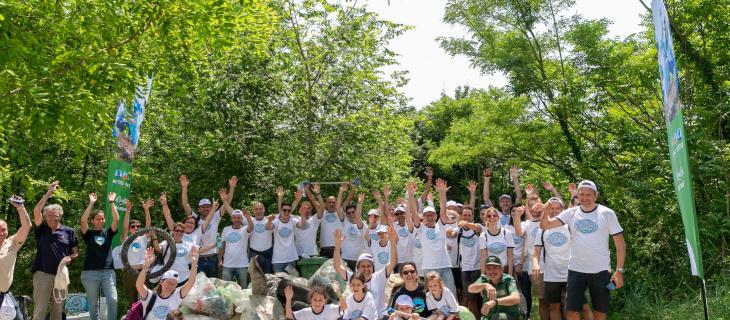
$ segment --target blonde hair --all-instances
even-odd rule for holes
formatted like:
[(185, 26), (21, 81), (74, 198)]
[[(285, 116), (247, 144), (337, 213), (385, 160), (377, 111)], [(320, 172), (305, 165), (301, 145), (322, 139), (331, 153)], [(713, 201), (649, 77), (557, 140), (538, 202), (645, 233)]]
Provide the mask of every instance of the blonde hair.
[(424, 283), (426, 287), (427, 288), (429, 281), (437, 281), (442, 290), (444, 286), (444, 283), (441, 277), (437, 272), (432, 271), (427, 273), (426, 274), (424, 278)]

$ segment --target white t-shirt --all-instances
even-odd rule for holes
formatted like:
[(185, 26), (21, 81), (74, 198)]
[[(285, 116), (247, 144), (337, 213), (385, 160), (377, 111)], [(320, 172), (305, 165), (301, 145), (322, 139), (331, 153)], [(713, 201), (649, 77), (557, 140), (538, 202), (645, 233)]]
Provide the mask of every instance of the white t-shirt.
[[(446, 237), (446, 242), (447, 250), (451, 264), (451, 267), (458, 267), (458, 256), (459, 254), (457, 244), (457, 238), (450, 238)], [(458, 223), (454, 222), (456, 223), (445, 224), (445, 229), (447, 230), (452, 229), (456, 229), (458, 232)]]
[(331, 212), (325, 209), (323, 213), (323, 216), (320, 227), (320, 247), (334, 247), (334, 230), (342, 228), (342, 222), (339, 218), (336, 212)]
[(265, 216), (260, 220), (254, 217), (252, 220), (254, 225), (254, 229), (250, 236), (249, 241), (250, 249), (261, 252), (265, 251), (271, 248), (273, 244), (273, 234), (272, 230), (267, 230), (266, 227), (267, 219)]
[(377, 230), (377, 226), (381, 223), (377, 222), (376, 224), (368, 226), (367, 230), (366, 231), (370, 239), (375, 239), (375, 240), (379, 239), (379, 238), (376, 231)]
[(222, 238), (224, 248), (223, 263), (223, 267), (230, 268), (241, 268), (249, 266), (248, 251), (248, 244), (250, 235), (245, 225), (237, 229), (233, 228), (233, 226), (228, 226), (223, 229), (221, 238)]
[[(169, 258), (170, 254), (175, 254), (175, 259), (171, 268), (171, 270), (178, 272), (179, 276), (179, 282), (185, 281), (189, 278), (190, 274), (190, 261), (189, 257), (193, 246), (190, 242), (183, 241), (179, 243), (175, 243), (176, 252), (172, 252), (172, 249), (168, 250), (164, 260), (167, 261)], [(165, 240), (160, 244), (161, 246), (162, 252), (165, 252), (168, 244)]]
[(352, 223), (347, 219), (343, 223), (343, 227), (344, 239), (341, 248), (342, 258), (346, 260), (356, 261), (363, 250), (365, 240), (363, 232), (369, 227), (363, 222), (362, 228), (358, 228), (356, 224)]
[[(525, 240), (524, 233), (522, 237), (518, 236), (513, 225), (506, 225), (502, 227), (511, 232), (512, 237), (514, 246), (513, 251), (513, 265), (516, 265), (520, 263), (520, 256), (525, 250), (524, 244)], [(526, 221), (521, 222), (521, 226), (524, 232), (526, 225)]]
[[(533, 221), (529, 220), (522, 223), (525, 234), (524, 248), (525, 262), (523, 265), (523, 272), (526, 271), (531, 275), (532, 273), (532, 255), (534, 251), (534, 247), (536, 238), (540, 236), (542, 229), (539, 228), (540, 221)], [(541, 265), (543, 264), (542, 257), (539, 257), (539, 262)]]
[(391, 244), (388, 240), (385, 246), (381, 245), (379, 241), (375, 239), (371, 239), (368, 248), (369, 253), (373, 256), (374, 262), (374, 271), (378, 271), (384, 269), (388, 264), (390, 260), (390, 252)]
[(479, 234), (470, 229), (463, 229), (460, 236), (459, 245), (459, 252), (461, 256), (461, 271), (471, 271), (480, 270)]
[(609, 236), (620, 234), (623, 230), (618, 222), (616, 215), (613, 210), (602, 205), (597, 205), (592, 212), (584, 212), (580, 206), (568, 209), (560, 213), (556, 218), (569, 227), (572, 236), (571, 243), (571, 257), (569, 265), (569, 269), (575, 271), (585, 273), (597, 273), (606, 270), (610, 270)]
[(314, 256), (318, 255), (318, 250), (316, 240), (317, 233), (321, 220), (315, 214), (307, 219), (304, 228), (300, 229), (298, 226), (295, 226), (295, 243), (298, 255), (301, 256)]
[(375, 305), (374, 298), (369, 290), (365, 295), (363, 299), (360, 301), (355, 300), (354, 294), (349, 295), (346, 299), (347, 309), (344, 313), (343, 320), (354, 320), (362, 317), (369, 320), (374, 319), (378, 316)]
[(276, 219), (272, 223), (274, 227), (274, 246), (272, 259), (272, 263), (286, 263), (298, 260), (299, 259), (294, 241), (294, 230), (298, 222), (298, 218), (290, 215), (288, 222), (281, 221), (281, 217), (279, 214)]
[[(152, 320), (165, 320), (168, 313), (174, 310), (178, 309), (183, 299), (181, 295), (181, 288), (177, 288), (169, 297), (165, 299), (158, 295), (150, 312), (145, 319)], [(146, 299), (142, 301), (143, 308), (143, 312), (145, 311), (152, 298), (155, 293), (149, 289), (147, 289)]]
[(437, 309), (441, 314), (442, 316), (446, 317), (451, 314), (457, 314), (459, 310), (459, 305), (454, 296), (452, 292), (447, 287), (443, 286), (442, 291), (441, 300), (436, 300), (431, 292), (426, 292), (426, 299), (427, 309), (434, 313)]
[(428, 227), (425, 223), (421, 223), (419, 227), (419, 237), (422, 247), (421, 249), (423, 257), (422, 265), (422, 269), (429, 269), (427, 270), (446, 268), (451, 268), (451, 260), (446, 248), (446, 227), (440, 220), (435, 223), (433, 228)]
[[(214, 214), (205, 232), (202, 233), (201, 247), (212, 245), (214, 246), (206, 252), (200, 252), (200, 256), (207, 256), (213, 254), (217, 254), (217, 243), (218, 227), (222, 217), (220, 210), (218, 210), (213, 213), (208, 214)], [(200, 222), (201, 226), (204, 220), (201, 216), (199, 224)], [(193, 210), (192, 214), (197, 217), (198, 215)]]
[(397, 249), (398, 259), (398, 263), (403, 263), (411, 261), (414, 261), (413, 249), (414, 245), (415, 231), (415, 226), (413, 231), (409, 231), (407, 223), (402, 226), (396, 223), (395, 226), (395, 230), (398, 235)]
[(310, 307), (293, 312), (293, 316), (295, 320), (335, 320), (339, 318), (341, 314), (340, 310), (339, 305), (333, 304), (326, 304), (321, 313), (315, 314), (311, 307)]
[(425, 272), (423, 269), (423, 254), (421, 238), (420, 236), (421, 232), (419, 228), (414, 228), (414, 237), (413, 244), (414, 242), (413, 251), (414, 260), (420, 277), (425, 277)]
[[(149, 240), (148, 240), (146, 234), (145, 236), (141, 236), (135, 239), (129, 247), (127, 254), (128, 262), (130, 266), (141, 266), (144, 262), (144, 257)], [(122, 269), (124, 268), (121, 257), (121, 250), (124, 245), (120, 245), (115, 247), (112, 251), (112, 255), (113, 265), (115, 269)]]
[[(383, 269), (374, 273), (369, 281), (364, 284), (368, 289), (368, 294), (372, 294), (375, 305), (377, 309), (377, 315), (386, 315), (387, 307), (386, 303), (384, 299), (386, 283), (389, 275), (386, 275), (386, 269)], [(353, 272), (347, 271), (346, 275), (347, 277), (346, 282), (349, 283), (349, 279), (353, 276)], [(349, 300), (348, 302), (348, 309), (350, 309)], [(367, 319), (375, 319), (369, 317)]]
[(504, 266), (508, 266), (508, 259), (507, 252), (509, 248), (514, 248), (514, 244), (512, 234), (510, 231), (505, 228), (500, 228), (500, 231), (495, 235), (491, 234), (488, 229), (485, 229), (480, 236), (480, 249), (487, 249), (487, 256), (498, 256)]
[(183, 241), (191, 244), (194, 245), (202, 246), (202, 235), (201, 226), (199, 226), (192, 231), (194, 232), (188, 233), (184, 232), (182, 238)]
[[(544, 281), (549, 282), (567, 282), (568, 271), (568, 267), (570, 259), (571, 235), (568, 226), (564, 225), (560, 227), (547, 230), (543, 233), (541, 232), (536, 236), (535, 245), (544, 247), (541, 249), (544, 251), (545, 261), (540, 263), (541, 270), (544, 274)], [(543, 254), (540, 255), (542, 259)]]
[(509, 225), (509, 222), (511, 218), (510, 212), (506, 213), (500, 211), (500, 220), (499, 222), (501, 226), (504, 226)]

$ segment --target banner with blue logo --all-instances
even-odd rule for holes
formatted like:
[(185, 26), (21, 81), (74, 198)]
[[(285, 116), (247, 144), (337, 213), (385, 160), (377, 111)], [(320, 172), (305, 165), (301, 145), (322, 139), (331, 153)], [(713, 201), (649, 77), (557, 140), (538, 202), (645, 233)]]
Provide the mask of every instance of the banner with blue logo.
[(149, 76), (145, 87), (138, 86), (132, 104), (132, 110), (128, 110), (126, 104), (123, 100), (118, 103), (112, 134), (119, 148), (120, 158), (125, 160), (131, 163), (134, 160), (136, 148), (141, 134), (140, 128), (144, 119), (144, 113), (146, 104), (149, 99), (153, 79)]
[(679, 95), (679, 79), (672, 41), (670, 25), (666, 9), (661, 0), (652, 0), (652, 10), (658, 54), (659, 74), (660, 72), (663, 101), (663, 108), (669, 144), (669, 150), (675, 188), (683, 221), (692, 274), (704, 280), (704, 271), (702, 261), (699, 233), (696, 218), (695, 207), (685, 132), (681, 101)]

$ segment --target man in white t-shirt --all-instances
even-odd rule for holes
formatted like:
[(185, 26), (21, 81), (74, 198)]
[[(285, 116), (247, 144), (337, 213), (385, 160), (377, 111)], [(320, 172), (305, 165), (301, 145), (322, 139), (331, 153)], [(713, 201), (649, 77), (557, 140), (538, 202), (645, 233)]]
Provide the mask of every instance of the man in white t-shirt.
[[(341, 253), (343, 259), (347, 265), (351, 270), (355, 270), (357, 258), (362, 253), (365, 241), (364, 235), (368, 227), (362, 220), (361, 217), (362, 207), (364, 199), (364, 193), (358, 193), (357, 206), (347, 205), (345, 209), (345, 214), (346, 218), (343, 222), (343, 228), (342, 228), (344, 239), (342, 244)], [(337, 210), (342, 211), (342, 206), (338, 205)]]
[[(594, 316), (598, 320), (606, 319), (609, 305), (610, 288), (614, 287), (618, 289), (623, 286), (623, 271), (626, 247), (622, 229), (613, 210), (596, 203), (599, 194), (596, 186), (592, 181), (584, 180), (578, 184), (578, 200), (581, 205), (564, 211), (554, 218), (543, 215), (540, 226), (543, 230), (547, 230), (567, 225), (571, 234), (569, 270), (567, 280), (566, 311), (567, 319), (579, 319), (585, 300), (584, 292), (587, 288), (590, 292)], [(613, 276), (609, 273), (611, 260), (608, 241), (609, 237), (613, 239), (616, 249), (616, 268)]]
[(249, 238), (249, 257), (257, 257), (257, 260), (263, 272), (269, 274), (273, 273), (272, 259), (273, 251), (273, 231), (266, 228), (267, 220), (265, 213), (265, 206), (260, 202), (256, 201), (253, 205), (254, 218), (252, 220), (254, 229)]
[(281, 207), (281, 212), (277, 215), (270, 215), (266, 224), (266, 230), (272, 230), (274, 234), (274, 246), (272, 259), (273, 269), (274, 272), (285, 272), (288, 267), (293, 269), (296, 268), (296, 263), (298, 256), (294, 240), (294, 230), (299, 221), (298, 218), (291, 215), (292, 205), (284, 202)]
[[(344, 218), (344, 214), (340, 210), (339, 214), (336, 209), (337, 205), (337, 198), (333, 196), (329, 196), (325, 202), (321, 196), (319, 184), (315, 183), (312, 186), (312, 191), (317, 197), (317, 201), (320, 203), (324, 203), (323, 216), (320, 225), (320, 256), (332, 259), (334, 250), (334, 241), (333, 234), (334, 230), (341, 230)], [(340, 193), (344, 192), (342, 185), (340, 188)], [(353, 187), (351, 192), (355, 192)], [(349, 194), (347, 198), (352, 198)]]
[(446, 224), (452, 223), (448, 219), (446, 205), (446, 193), (449, 188), (444, 180), (437, 178), (436, 185), (436, 190), (439, 194), (440, 204), (440, 217), (437, 219), (435, 207), (426, 207), (423, 211), (423, 224), (417, 216), (412, 216), (414, 227), (419, 230), (418, 235), (421, 241), (423, 258), (422, 265), (424, 273), (435, 272), (439, 274), (444, 282), (445, 286), (453, 292), (456, 292), (455, 283), (451, 269), (451, 260), (447, 251), (446, 244)]
[[(218, 253), (218, 260), (219, 266), (222, 270), (222, 279), (228, 281), (232, 281), (234, 277), (238, 280), (238, 284), (245, 289), (248, 282), (248, 268), (249, 264), (248, 251), (248, 245), (250, 234), (253, 232), (254, 226), (252, 219), (247, 210), (240, 210), (236, 209), (231, 211), (231, 225), (224, 228), (221, 235), (222, 241), (222, 246)], [(247, 223), (243, 225), (244, 217)]]
[(473, 209), (468, 204), (462, 211), (457, 228), (450, 229), (446, 232), (448, 237), (457, 239), (460, 257), (459, 261), (461, 284), (463, 285), (460, 304), (465, 306), (475, 314), (479, 314), (481, 297), (478, 294), (470, 293), (466, 290), (470, 284), (474, 283), (481, 276), (480, 263), (479, 236), (482, 231), (481, 225), (473, 222)]

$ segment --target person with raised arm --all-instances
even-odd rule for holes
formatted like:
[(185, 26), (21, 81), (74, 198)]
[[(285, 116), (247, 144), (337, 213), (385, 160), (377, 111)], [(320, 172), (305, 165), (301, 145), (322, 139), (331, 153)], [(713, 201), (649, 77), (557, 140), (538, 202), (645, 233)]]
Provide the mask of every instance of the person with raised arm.
[[(562, 212), (554, 217), (543, 215), (540, 221), (540, 229), (548, 230), (568, 225), (571, 236), (566, 295), (566, 318), (570, 320), (579, 318), (585, 302), (585, 290), (590, 290), (594, 319), (601, 320), (606, 319), (609, 307), (610, 287), (621, 288), (624, 284), (623, 277), (626, 248), (623, 232), (616, 215), (612, 209), (596, 203), (599, 193), (596, 185), (592, 181), (584, 180), (577, 185), (577, 194), (580, 205)], [(613, 239), (616, 250), (616, 267), (613, 275), (610, 274), (611, 266), (611, 259), (609, 245), (609, 238)]]
[(296, 263), (298, 256), (294, 240), (294, 230), (299, 221), (297, 217), (291, 215), (292, 209), (292, 205), (284, 202), (281, 206), (281, 212), (277, 215), (270, 215), (265, 226), (267, 230), (271, 230), (274, 235), (274, 240), (272, 262), (274, 272), (285, 272), (287, 267), (296, 268)]
[(36, 254), (30, 271), (33, 275), (33, 298), (34, 304), (33, 319), (44, 319), (50, 311), (50, 320), (61, 320), (65, 299), (58, 301), (53, 297), (53, 291), (57, 270), (61, 264), (68, 265), (79, 256), (78, 242), (74, 228), (60, 224), (63, 213), (63, 208), (57, 204), (46, 205), (47, 201), (59, 187), (59, 181), (53, 181), (49, 186), (47, 191), (39, 201), (33, 211), (34, 230), (36, 243)]
[[(242, 289), (246, 289), (248, 282), (248, 269), (249, 265), (248, 250), (248, 245), (250, 236), (254, 229), (254, 223), (247, 209), (239, 210), (231, 207), (229, 198), (224, 198), (223, 203), (224, 209), (230, 213), (231, 225), (224, 228), (221, 236), (222, 240), (222, 246), (218, 252), (219, 267), (222, 271), (222, 279), (231, 282), (235, 276)], [(243, 222), (245, 217), (246, 225)]]
[[(481, 274), (479, 256), (479, 237), (482, 231), (482, 227), (479, 223), (474, 223), (474, 216), (472, 207), (468, 204), (462, 211), (457, 228), (447, 230), (447, 236), (451, 238), (457, 238), (459, 246), (458, 249), (460, 256), (459, 262), (461, 282), (463, 286), (461, 297), (461, 305), (466, 306), (473, 314), (478, 314), (481, 297), (477, 294), (469, 293), (467, 289), (469, 285), (478, 279)], [(470, 182), (470, 190), (476, 190), (476, 184), (472, 187)]]
[(11, 198), (11, 205), (16, 208), (19, 218), (20, 226), (14, 235), (8, 237), (9, 231), (8, 223), (4, 220), (0, 219), (0, 306), (4, 306), (8, 305), (13, 307), (7, 313), (9, 319), (24, 320), (18, 303), (10, 290), (12, 285), (15, 265), (17, 258), (17, 254), (19, 250), (25, 242), (32, 227), (29, 215), (24, 206), (24, 200), (18, 196), (14, 195)]
[(315, 183), (314, 182), (312, 190), (317, 197), (317, 201), (320, 203), (325, 203), (325, 207), (323, 213), (323, 219), (320, 225), (320, 256), (328, 258), (333, 258), (334, 246), (333, 232), (337, 229), (342, 230), (342, 223), (344, 219), (344, 213), (338, 213), (336, 209), (337, 198), (334, 196), (329, 196), (325, 202), (321, 197), (319, 184)]
[(316, 239), (318, 230), (321, 222), (321, 215), (316, 214), (312, 214), (313, 204), (310, 200), (301, 201), (302, 195), (302, 191), (298, 189), (295, 193), (294, 207), (296, 208), (296, 203), (302, 202), (298, 209), (299, 215), (299, 221), (296, 226), (295, 231), (295, 243), (298, 255), (303, 259), (307, 259), (312, 257), (318, 255), (318, 251)]
[(97, 199), (96, 193), (89, 194), (89, 203), (81, 218), (80, 225), (81, 236), (87, 247), (83, 269), (80, 278), (86, 292), (89, 303), (89, 311), (90, 319), (95, 320), (99, 319), (99, 308), (100, 288), (105, 297), (107, 308), (107, 318), (116, 319), (117, 309), (116, 275), (113, 269), (111, 250), (112, 240), (116, 234), (119, 223), (119, 216), (115, 203), (117, 196), (113, 191), (107, 195), (112, 215), (112, 224), (105, 229), (105, 213), (101, 210), (94, 211), (92, 218), (92, 226), (90, 230), (88, 220)]
[[(168, 270), (161, 276), (160, 283), (154, 291), (146, 287), (145, 283), (145, 279), (150, 267), (155, 260), (154, 252), (154, 248), (148, 248), (146, 252), (145, 261), (136, 281), (136, 288), (142, 302), (144, 311), (150, 310), (149, 314), (143, 314), (143, 318), (149, 320), (165, 320), (168, 313), (173, 310), (178, 309), (182, 301), (187, 295), (194, 285), (195, 281), (187, 281), (183, 284), (180, 283), (181, 279), (179, 273), (175, 270)], [(190, 262), (190, 271), (193, 275), (197, 274), (198, 256), (198, 248), (193, 245), (185, 260)], [(179, 233), (183, 232), (181, 227)]]
[[(351, 270), (355, 270), (357, 260), (360, 254), (363, 250), (363, 245), (365, 241), (364, 234), (368, 226), (362, 221), (361, 216), (363, 202), (365, 197), (363, 193), (359, 193), (356, 206), (348, 206), (345, 208), (346, 212), (346, 217), (343, 226), (344, 239), (342, 244), (341, 253), (343, 259), (347, 265)], [(352, 185), (349, 187), (354, 190), (354, 186)], [(342, 210), (341, 206), (336, 209), (338, 210)]]
[[(371, 254), (365, 253), (361, 254), (356, 264), (356, 272), (363, 275), (365, 279), (365, 285), (372, 294), (375, 301), (378, 316), (387, 316), (387, 306), (384, 295), (386, 283), (397, 263), (397, 243), (398, 237), (393, 228), (389, 226), (388, 235), (391, 242), (396, 244), (390, 247), (392, 259), (389, 260), (389, 264), (383, 269), (379, 271), (375, 271), (374, 266), (374, 260)], [(340, 249), (342, 245), (343, 238), (342, 231), (338, 229), (334, 231), (333, 237), (335, 241), (334, 260), (333, 266), (337, 274), (348, 283), (350, 278), (354, 275), (351, 271), (347, 270), (340, 264), (341, 254)]]
[[(142, 268), (148, 244), (152, 241), (155, 248), (159, 251), (159, 245), (154, 234), (146, 234), (135, 239), (129, 247), (127, 254), (128, 262), (130, 267), (138, 271)], [(132, 202), (128, 200), (125, 202), (126, 210), (122, 224), (122, 232), (120, 237), (121, 243), (113, 251), (114, 258), (119, 260), (117, 269), (125, 269), (121, 264), (121, 251), (123, 244), (129, 236), (135, 234), (142, 226), (140, 221), (136, 219), (131, 219), (132, 207)], [(124, 291), (130, 307), (137, 300), (136, 283), (136, 273), (123, 270), (122, 279)], [(151, 227), (151, 217), (150, 210), (154, 205), (154, 200), (149, 198), (141, 202), (145, 217), (145, 228)]]
[(479, 239), (480, 261), (483, 263), (489, 255), (498, 257), (500, 261), (504, 263), (504, 273), (509, 275), (513, 274), (514, 258), (513, 254), (514, 244), (514, 239), (511, 231), (507, 230), (501, 226), (499, 219), (501, 214), (498, 210), (493, 207), (481, 207), (480, 214), (484, 216), (486, 220), (486, 225), (481, 234)]
[(325, 287), (318, 285), (312, 287), (308, 295), (309, 307), (293, 312), (292, 308), (293, 290), (292, 286), (285, 287), (285, 315), (286, 319), (305, 320), (336, 320), (340, 318), (346, 307), (345, 298), (340, 295), (339, 286), (337, 282), (332, 282), (332, 288), (339, 296), (340, 304), (326, 304), (327, 300)]
[(397, 247), (398, 253), (398, 264), (395, 270), (399, 271), (401, 267), (404, 263), (414, 261), (414, 256), (413, 251), (415, 243), (415, 230), (412, 218), (413, 213), (417, 215), (417, 206), (415, 197), (415, 193), (417, 188), (415, 182), (409, 182), (406, 186), (406, 199), (407, 203), (398, 206), (394, 211), (395, 220), (394, 227), (398, 236), (398, 243)]
[(413, 225), (418, 231), (418, 236), (422, 245), (422, 252), (423, 256), (422, 267), (425, 273), (432, 271), (437, 272), (441, 277), (445, 284), (452, 292), (456, 292), (455, 283), (451, 269), (451, 260), (447, 251), (446, 242), (446, 224), (449, 223), (447, 214), (446, 203), (446, 193), (449, 188), (444, 180), (437, 178), (435, 186), (439, 196), (440, 208), (439, 219), (437, 217), (435, 208), (429, 206), (423, 209), (423, 223), (419, 220), (418, 215), (412, 216)]
[(383, 188), (383, 205), (381, 206), (386, 214), (380, 214), (381, 224), (376, 224), (375, 233), (375, 237), (372, 237), (370, 232), (364, 234), (366, 244), (368, 251), (374, 258), (375, 271), (379, 271), (389, 264), (390, 256), (390, 247), (396, 244), (390, 242), (388, 236), (388, 227), (393, 227), (391, 219), (387, 217), (387, 213), (390, 207), (389, 200), (392, 191), (388, 185)]
[[(514, 164), (510, 169), (510, 177), (514, 186), (515, 198), (513, 203), (511, 195), (505, 194), (501, 195), (498, 200), (499, 209), (502, 215), (500, 217), (499, 221), (502, 226), (509, 224), (513, 205), (521, 203), (522, 198), (521, 187), (519, 181), (519, 176), (520, 168)], [(492, 207), (492, 202), (489, 200), (490, 190), (489, 182), (491, 178), (492, 173), (491, 169), (486, 169), (483, 174), (484, 178), (483, 195), (483, 199), (486, 205)]]

